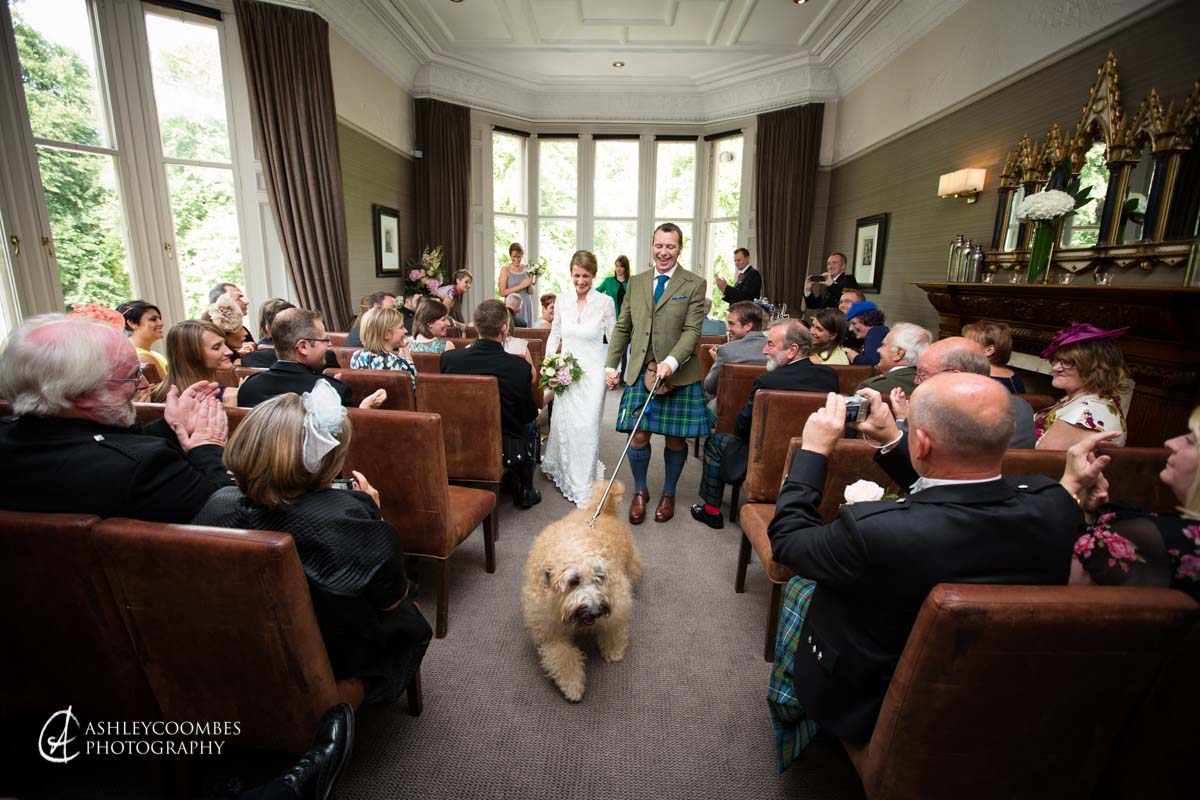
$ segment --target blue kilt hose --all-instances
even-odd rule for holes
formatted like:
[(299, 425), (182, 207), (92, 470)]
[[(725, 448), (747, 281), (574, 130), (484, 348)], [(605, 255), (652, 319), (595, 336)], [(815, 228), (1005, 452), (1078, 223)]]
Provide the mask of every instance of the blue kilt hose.
[[(716, 417), (706, 406), (701, 383), (697, 382), (674, 389), (665, 395), (656, 395), (638, 429), (646, 432), (684, 438), (708, 436)], [(617, 417), (616, 430), (620, 432), (632, 432), (636, 420), (649, 395), (649, 390), (644, 385), (644, 368), (635, 382), (626, 387), (622, 395)]]
[(768, 702), (774, 727), (778, 769), (781, 773), (799, 756), (819, 730), (819, 725), (808, 717), (807, 713), (794, 695), (793, 664), (801, 639), (801, 630), (816, 585), (813, 581), (794, 576), (785, 587), (781, 608), (774, 662), (769, 683)]

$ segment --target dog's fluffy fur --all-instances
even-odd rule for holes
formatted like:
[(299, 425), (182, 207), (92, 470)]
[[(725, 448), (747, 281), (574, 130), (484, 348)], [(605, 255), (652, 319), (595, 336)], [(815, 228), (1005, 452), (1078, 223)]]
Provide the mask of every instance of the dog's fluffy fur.
[(525, 568), (523, 595), (524, 620), (536, 646), (542, 667), (568, 700), (576, 702), (583, 698), (586, 681), (584, 654), (574, 642), (575, 634), (585, 632), (595, 635), (601, 656), (612, 663), (624, 659), (632, 604), (632, 587), (641, 577), (641, 558), (628, 525), (618, 514), (624, 487), (616, 481), (593, 528), (587, 526), (604, 491), (604, 483), (596, 483), (589, 508), (575, 511), (563, 519), (546, 527), (534, 540)]

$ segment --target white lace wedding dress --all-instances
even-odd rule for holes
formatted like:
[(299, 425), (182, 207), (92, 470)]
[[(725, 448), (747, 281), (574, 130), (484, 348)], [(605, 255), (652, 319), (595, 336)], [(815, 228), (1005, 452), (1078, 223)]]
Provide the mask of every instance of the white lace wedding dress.
[(603, 480), (605, 467), (598, 459), (598, 442), (605, 395), (605, 364), (608, 349), (605, 339), (611, 336), (615, 323), (615, 305), (610, 297), (593, 289), (587, 295), (584, 310), (580, 313), (575, 292), (560, 295), (555, 304), (554, 318), (546, 350), (547, 354), (554, 354), (561, 340), (563, 352), (574, 355), (584, 372), (580, 380), (554, 399), (551, 428), (542, 463), (543, 473), (553, 481), (568, 500), (582, 507), (592, 498), (594, 480)]

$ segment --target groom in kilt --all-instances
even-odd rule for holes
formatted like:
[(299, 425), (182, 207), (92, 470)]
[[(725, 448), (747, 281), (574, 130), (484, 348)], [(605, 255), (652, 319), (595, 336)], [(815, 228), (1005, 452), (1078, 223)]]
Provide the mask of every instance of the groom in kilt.
[(628, 291), (609, 343), (605, 378), (609, 388), (615, 388), (621, 377), (617, 369), (627, 346), (631, 349), (624, 377), (627, 386), (621, 399), (616, 428), (622, 432), (631, 431), (657, 374), (668, 391), (655, 397), (629, 447), (628, 458), (634, 481), (634, 492), (628, 520), (637, 525), (644, 521), (650, 496), (646, 476), (651, 456), (651, 434), (664, 434), (666, 442), (664, 453), (665, 476), (662, 493), (653, 518), (660, 523), (673, 518), (676, 485), (687, 457), (686, 438), (707, 436), (714, 420), (705, 404), (699, 360), (693, 357), (700, 339), (708, 282), (677, 264), (682, 247), (682, 231), (674, 223), (664, 223), (654, 230), (652, 249), (654, 270), (631, 276)]

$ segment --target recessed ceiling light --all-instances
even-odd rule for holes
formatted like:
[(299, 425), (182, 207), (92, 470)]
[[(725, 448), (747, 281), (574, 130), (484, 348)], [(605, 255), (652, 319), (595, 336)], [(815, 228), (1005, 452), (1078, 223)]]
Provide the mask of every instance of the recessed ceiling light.
[(621, 61), (614, 61), (613, 63), (612, 61), (612, 66), (616, 68), (622, 68), (625, 66), (625, 62)]

